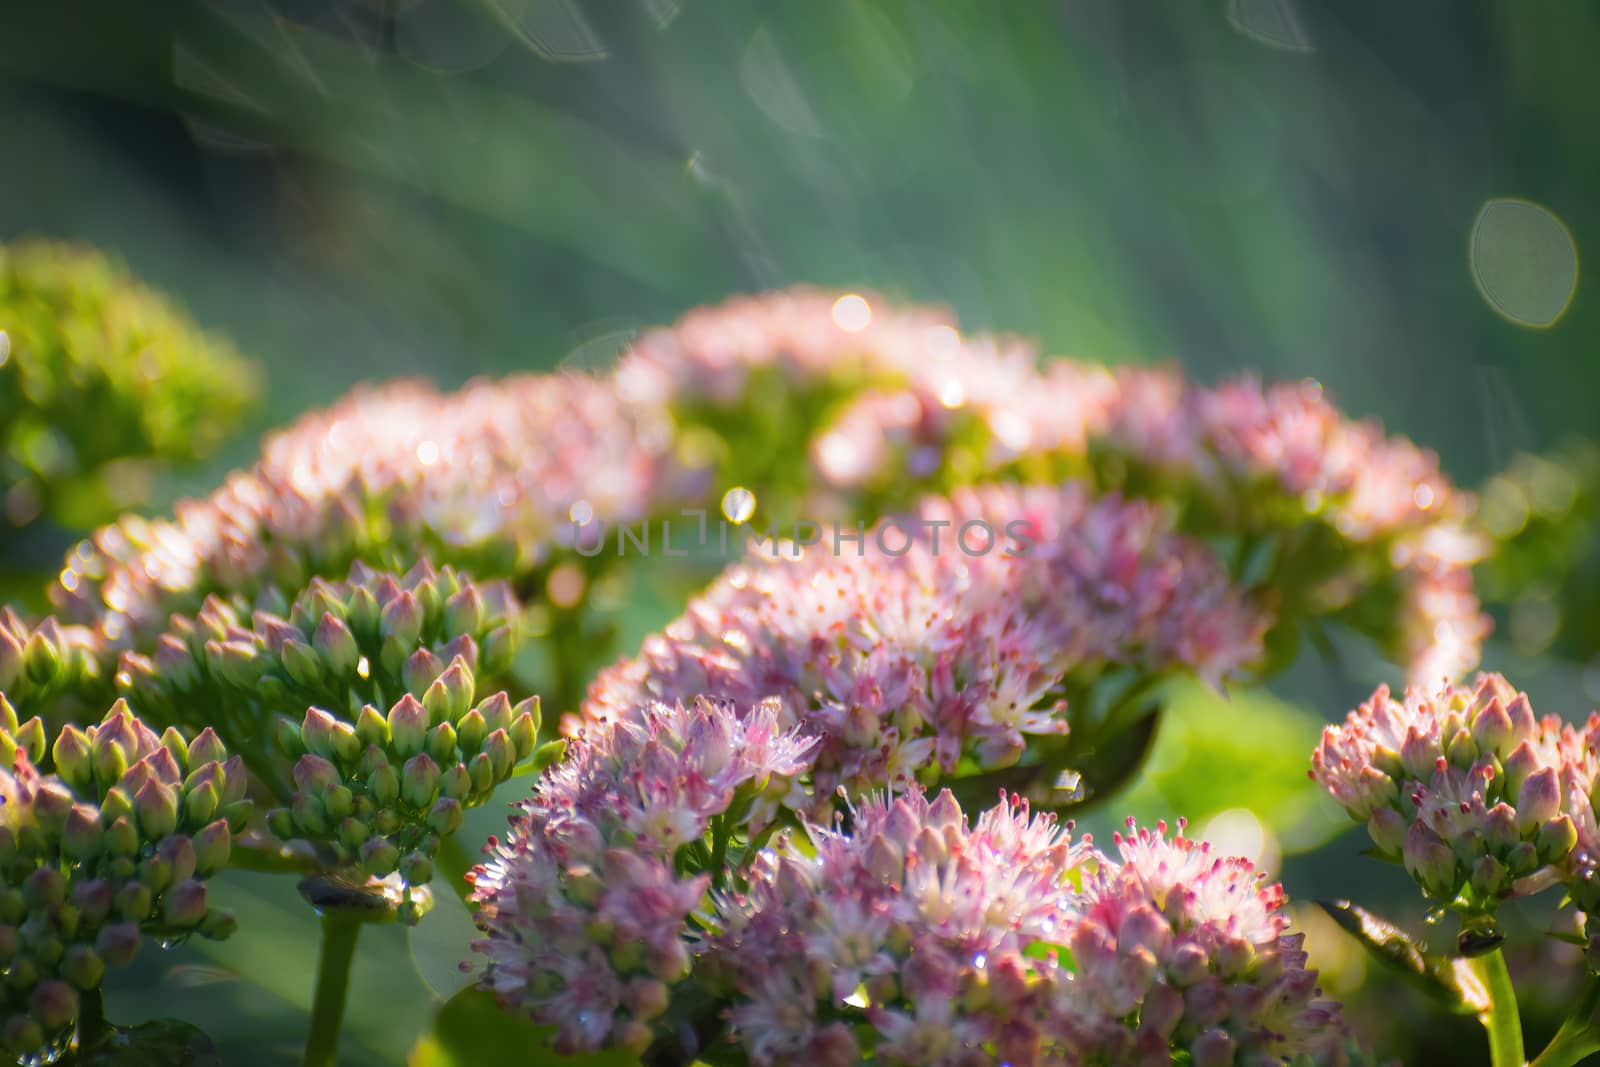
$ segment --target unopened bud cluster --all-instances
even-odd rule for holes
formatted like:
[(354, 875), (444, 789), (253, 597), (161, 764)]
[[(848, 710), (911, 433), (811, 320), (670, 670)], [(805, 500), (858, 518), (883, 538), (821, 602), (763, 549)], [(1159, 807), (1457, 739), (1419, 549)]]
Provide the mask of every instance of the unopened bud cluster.
[(0, 745), (9, 757), (9, 768), (0, 769), (0, 963), (0, 1045), (18, 1057), (30, 1056), (70, 1031), (77, 1017), (80, 993), (98, 987), (106, 968), (130, 962), (147, 933), (165, 942), (195, 933), (214, 938), (228, 937), (235, 925), (232, 915), (209, 906), (205, 881), (228, 863), (233, 833), (242, 830), (251, 813), (242, 761), (227, 754), (215, 734), (206, 730), (187, 743), (173, 728), (158, 736), (119, 701), (98, 725), (64, 728), (49, 750), (56, 772), (44, 776), (36, 768), (46, 755), (43, 730), (37, 719), (18, 724), (8, 711), (0, 715)]
[(33, 715), (45, 712), (59, 695), (80, 693), (94, 686), (101, 674), (98, 640), (86, 627), (62, 625), (52, 616), (31, 627), (11, 606), (0, 606), (0, 690), (18, 715)]
[(1353, 817), (1364, 822), (1380, 854), (1401, 862), (1428, 897), (1472, 915), (1492, 912), (1503, 897), (1550, 883), (1526, 879), (1545, 868), (1565, 869), (1579, 834), (1563, 783), (1573, 780), (1572, 763), (1587, 743), (1558, 717), (1535, 718), (1529, 699), (1500, 676), (1487, 673), (1465, 688), (1447, 685), (1431, 693), (1413, 687), (1398, 701), (1382, 686), (1341, 725), (1328, 727), (1313, 758), (1311, 774)]
[(363, 707), (352, 723), (313, 706), (299, 723), (279, 718), (274, 733), (275, 745), (294, 762), (290, 804), (267, 813), (267, 828), (280, 840), (311, 842), (331, 868), (359, 867), (368, 876), (381, 879), (398, 871), (406, 887), (399, 918), (414, 923), (421, 913), (408, 888), (430, 882), (439, 841), (460, 829), (466, 809), (483, 803), (525, 761), (547, 762), (559, 754), (561, 741), (535, 752), (541, 716), (537, 697), (513, 705), (503, 691), (474, 704), (473, 673), (459, 656), (426, 689), (420, 700), (407, 692), (383, 714), (370, 704)]
[(421, 695), (457, 658), (478, 677), (496, 677), (509, 668), (518, 638), (518, 606), (504, 582), (477, 584), (448, 567), (436, 572), (425, 560), (400, 577), (355, 563), (346, 582), (315, 580), (279, 613), (260, 609), (248, 615), (232, 602), (212, 596), (195, 618), (175, 616), (151, 654), (123, 653), (116, 683), (151, 717), (199, 729), (216, 721), (214, 702), (240, 711), (246, 722), (218, 724), (220, 732), (238, 728), (251, 738), (260, 736), (277, 714), (298, 715), (314, 704), (351, 719), (366, 702), (386, 704), (405, 691)]

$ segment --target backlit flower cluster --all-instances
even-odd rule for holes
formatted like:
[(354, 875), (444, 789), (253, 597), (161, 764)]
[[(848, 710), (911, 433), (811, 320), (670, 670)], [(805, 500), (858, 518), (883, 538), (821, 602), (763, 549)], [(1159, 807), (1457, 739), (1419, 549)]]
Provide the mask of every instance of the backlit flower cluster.
[(775, 708), (702, 700), (691, 706), (654, 704), (585, 732), (568, 762), (549, 770), (474, 878), (486, 967), (480, 979), (506, 1006), (556, 1027), (556, 1047), (566, 1051), (671, 1043), (683, 1053), (715, 1055), (731, 1042), (756, 1065), (848, 1065), (866, 1061), (912, 1065), (1165, 1063), (1182, 1051), (1195, 1063), (1340, 1062), (1345, 1040), (1336, 1007), (1321, 1000), (1297, 936), (1287, 936), (1281, 889), (1265, 885), (1249, 863), (1177, 836), (1131, 830), (1109, 857), (1012, 796), (970, 822), (950, 792), (872, 793), (830, 822), (768, 835), (746, 816), (758, 794), (804, 784), (808, 742), (779, 730)]
[(1469, 687), (1411, 688), (1398, 701), (1382, 686), (1341, 725), (1328, 727), (1312, 760), (1312, 776), (1355, 818), (1365, 822), (1379, 852), (1402, 863), (1429, 897), (1470, 914), (1492, 912), (1503, 897), (1551, 883), (1532, 877), (1548, 867), (1553, 872), (1568, 868), (1581, 826), (1595, 824), (1588, 795), (1596, 759), (1591, 740), (1555, 716), (1535, 717), (1528, 699), (1497, 674), (1484, 674)]
[(491, 841), (492, 860), (472, 874), (478, 926), (489, 936), (474, 946), (489, 957), (483, 983), (516, 1007), (557, 1028), (554, 1046), (564, 1052), (612, 1045), (640, 1049), (653, 1038), (651, 1022), (668, 1009), (674, 985), (686, 976), (691, 965), (688, 917), (700, 907), (717, 864), (703, 837), (721, 819), (711, 847), (724, 849), (735, 830), (747, 831), (755, 798), (801, 773), (812, 742), (781, 728), (772, 702), (744, 708), (703, 699), (686, 704), (644, 704), (575, 740), (567, 758), (544, 774), (530, 798), (520, 803), (505, 841)]
[(100, 649), (94, 634), (86, 627), (61, 625), (55, 618), (47, 618), (32, 626), (10, 606), (0, 606), (0, 693), (4, 693), (19, 714), (29, 716), (54, 711), (57, 703), (99, 688), (102, 672)]
[(50, 751), (56, 773), (41, 774), (36, 765), (45, 758), (44, 733), (38, 719), (20, 725), (0, 696), (0, 878), (0, 969), (0, 1045), (19, 1059), (58, 1051), (71, 1036), (82, 993), (98, 988), (106, 968), (130, 963), (146, 933), (166, 941), (197, 932), (206, 937), (227, 937), (235, 927), (232, 915), (209, 906), (205, 881), (227, 864), (233, 834), (243, 828), (251, 809), (241, 760), (228, 756), (214, 733), (206, 730), (187, 743), (173, 729), (159, 736), (119, 702), (97, 726), (64, 728)]
[(256, 465), (234, 474), (211, 497), (179, 503), (174, 519), (150, 521), (130, 516), (98, 532), (70, 555), (52, 595), (70, 618), (94, 624), (111, 645), (148, 644), (172, 611), (194, 611), (209, 592), (254, 594), (267, 585), (296, 590), (318, 575), (341, 572), (357, 560), (402, 571), (423, 558), (496, 575), (525, 574), (546, 562), (554, 542), (571, 536), (570, 510), (580, 501), (602, 518), (624, 522), (657, 513), (661, 499), (676, 499), (687, 478), (673, 462), (664, 425), (647, 411), (625, 407), (605, 381), (576, 375), (549, 375), (473, 383), (450, 395), (410, 380), (356, 392), (327, 411), (315, 412), (267, 439)]
[[(1072, 709), (1062, 707), (1066, 687), (1117, 667), (1134, 667), (1148, 676), (1183, 668), (1217, 682), (1253, 664), (1260, 656), (1261, 616), (1229, 583), (1226, 572), (1202, 545), (1168, 533), (1157, 508), (1141, 501), (1093, 500), (1077, 485), (973, 490), (924, 503), (920, 524), (906, 524), (889, 539), (866, 535), (858, 552), (787, 548), (732, 568), (660, 634), (647, 639), (640, 655), (601, 674), (583, 710), (587, 722), (605, 721), (648, 699), (687, 700), (702, 692), (749, 703), (776, 696), (784, 721), (821, 740), (814, 758), (815, 801), (826, 806), (838, 786), (854, 795), (885, 785), (902, 786), (918, 774), (951, 773), (965, 755), (990, 768), (1010, 765), (1023, 753), (1026, 734), (1065, 734)], [(990, 551), (975, 555), (958, 545), (956, 525), (972, 515), (994, 515), (997, 527), (1017, 522), (1014, 541), (997, 531)]]

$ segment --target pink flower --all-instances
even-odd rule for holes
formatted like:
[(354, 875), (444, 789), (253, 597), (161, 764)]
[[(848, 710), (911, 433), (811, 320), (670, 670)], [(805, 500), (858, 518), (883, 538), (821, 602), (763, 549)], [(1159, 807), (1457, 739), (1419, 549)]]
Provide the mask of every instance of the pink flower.
[(1470, 688), (1446, 685), (1432, 693), (1411, 687), (1399, 702), (1382, 686), (1340, 726), (1329, 726), (1312, 760), (1311, 775), (1357, 820), (1364, 821), (1380, 853), (1402, 861), (1426, 894), (1470, 912), (1489, 912), (1523, 880), (1545, 866), (1565, 864), (1581, 831), (1582, 814), (1564, 811), (1563, 794), (1582, 778), (1584, 740), (1555, 716), (1536, 719), (1528, 699), (1499, 675), (1485, 674)]
[(557, 1027), (557, 1046), (568, 1051), (614, 1045), (633, 1048), (652, 1039), (649, 1022), (667, 1008), (671, 987), (686, 975), (691, 962), (687, 920), (702, 904), (711, 874), (680, 875), (674, 861), (683, 847), (699, 843), (714, 819), (779, 779), (798, 773), (811, 743), (776, 727), (776, 707), (766, 703), (742, 712), (730, 704), (701, 700), (689, 705), (644, 704), (573, 742), (568, 757), (541, 777), (532, 797), (519, 805), (506, 840), (491, 842), (491, 859), (472, 873), (478, 925), (487, 936), (473, 946), (488, 958), (481, 982), (507, 1005)]

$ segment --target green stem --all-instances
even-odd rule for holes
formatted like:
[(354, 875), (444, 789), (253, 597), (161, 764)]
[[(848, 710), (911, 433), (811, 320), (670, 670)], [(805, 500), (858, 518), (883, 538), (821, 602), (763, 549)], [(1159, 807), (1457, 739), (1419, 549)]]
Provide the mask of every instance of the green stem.
[(77, 1027), (77, 1043), (80, 1051), (93, 1047), (104, 1035), (108, 1028), (104, 1012), (103, 992), (99, 985), (82, 992), (79, 999), (79, 1011)]
[(1492, 1067), (1526, 1067), (1522, 1030), (1515, 991), (1501, 948), (1474, 959), (1474, 968), (1483, 982), (1489, 998), (1489, 1007), (1478, 1016), (1488, 1035)]
[(323, 912), (323, 924), (312, 1016), (305, 1048), (304, 1067), (336, 1067), (337, 1049), (348, 990), (350, 970), (361, 925), (360, 917), (342, 911), (331, 910)]
[(1545, 1049), (1532, 1062), (1530, 1067), (1573, 1067), (1595, 1052), (1600, 1052), (1600, 1021), (1595, 1017), (1600, 1010), (1600, 977), (1591, 975), (1587, 978), (1582, 996)]

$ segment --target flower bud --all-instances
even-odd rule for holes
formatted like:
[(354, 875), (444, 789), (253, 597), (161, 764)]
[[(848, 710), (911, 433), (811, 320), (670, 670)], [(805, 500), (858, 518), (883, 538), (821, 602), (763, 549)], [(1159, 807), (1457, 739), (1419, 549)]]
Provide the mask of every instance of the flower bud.
[(1413, 823), (1408, 831), (1403, 849), (1402, 858), (1407, 871), (1429, 896), (1445, 897), (1454, 896), (1457, 875), (1455, 857), (1439, 837), (1419, 823)]
[(461, 659), (456, 659), (430, 684), (423, 697), (423, 704), (429, 713), (429, 725), (457, 722), (471, 706), (474, 693), (474, 678)]
[(354, 676), (360, 656), (360, 650), (350, 627), (343, 621), (331, 613), (324, 613), (317, 626), (312, 640), (316, 652), (336, 678), (350, 678)]
[(399, 863), (399, 869), (402, 879), (410, 885), (424, 885), (431, 881), (433, 876), (433, 863), (429, 857), (419, 852), (411, 852), (404, 856)]
[(372, 838), (361, 847), (360, 852), (362, 867), (370, 876), (379, 878), (386, 877), (395, 870), (400, 858), (400, 852), (394, 845), (382, 838)]
[(87, 863), (98, 857), (102, 843), (102, 831), (98, 812), (94, 807), (83, 804), (76, 804), (72, 808), (65, 823), (62, 834), (62, 846), (65, 853), (73, 859)]
[(104, 976), (105, 964), (98, 954), (89, 944), (74, 944), (67, 947), (61, 961), (58, 965), (58, 973), (67, 981), (81, 990), (88, 991), (98, 986)]
[(1508, 796), (1518, 795), (1526, 779), (1540, 768), (1541, 760), (1529, 742), (1523, 741), (1517, 745), (1503, 761), (1504, 783), (1504, 793)]
[(381, 615), (381, 607), (371, 591), (364, 586), (358, 585), (349, 597), (346, 615), (349, 627), (353, 634), (365, 637), (377, 637)]
[(523, 710), (513, 720), (508, 733), (513, 745), (516, 764), (520, 763), (532, 756), (537, 741), (537, 724), (534, 714)]
[(333, 756), (333, 745), (332, 736), (335, 719), (329, 712), (315, 707), (308, 707), (300, 727), (301, 740), (307, 750), (318, 757), (329, 758)]
[(310, 793), (322, 793), (342, 783), (342, 778), (337, 768), (329, 761), (321, 756), (308, 754), (300, 758), (295, 765), (292, 773), (295, 784), (299, 791)]
[(293, 816), (287, 808), (276, 808), (269, 811), (266, 816), (266, 824), (269, 832), (280, 841), (287, 841), (292, 839), (296, 836)]
[(367, 793), (377, 805), (384, 808), (398, 801), (401, 789), (400, 777), (392, 765), (385, 764), (367, 777)]
[(92, 926), (101, 922), (109, 914), (113, 904), (116, 890), (112, 882), (104, 878), (94, 878), (77, 883), (73, 888), (71, 898), (85, 922)]
[(60, 652), (41, 630), (36, 630), (25, 642), (23, 652), (23, 665), (26, 676), (34, 685), (43, 688), (54, 680), (61, 668)]
[(479, 671), (487, 678), (492, 678), (503, 673), (509, 669), (513, 661), (517, 643), (514, 627), (507, 623), (492, 630), (482, 639), (479, 660)]
[(354, 799), (352, 791), (347, 787), (341, 784), (326, 791), (323, 795), (323, 809), (330, 821), (341, 821), (350, 815), (354, 807)]
[(1547, 766), (1534, 771), (1523, 780), (1517, 793), (1516, 809), (1520, 828), (1526, 833), (1555, 816), (1560, 808), (1560, 794), (1556, 768)]
[(1509, 884), (1509, 875), (1504, 865), (1494, 857), (1489, 855), (1481, 855), (1472, 866), (1470, 880), (1473, 891), (1486, 900), (1497, 899)]
[(204, 825), (214, 817), (220, 805), (217, 787), (212, 781), (202, 780), (193, 788), (188, 790), (184, 798), (184, 817), (190, 825)]
[(76, 1017), (78, 1009), (78, 994), (70, 985), (57, 979), (47, 979), (36, 985), (30, 998), (30, 1007), (32, 1015), (46, 1031), (54, 1031), (70, 1025)]
[(199, 934), (209, 940), (225, 940), (237, 931), (237, 920), (233, 912), (217, 909), (210, 909), (198, 925)]
[(481, 752), (468, 762), (467, 767), (471, 781), (473, 793), (477, 795), (485, 795), (492, 791), (496, 784), (496, 780), (493, 763), (489, 755), (485, 752)]
[(1391, 858), (1399, 856), (1404, 846), (1407, 824), (1406, 820), (1397, 812), (1391, 808), (1375, 808), (1368, 820), (1368, 831), (1373, 843), (1382, 854)]
[(356, 736), (362, 746), (375, 746), (381, 749), (387, 747), (390, 742), (390, 736), (388, 722), (372, 705), (364, 705), (360, 712), (355, 725)]
[(118, 914), (127, 922), (138, 923), (144, 921), (150, 914), (153, 904), (154, 895), (148, 886), (139, 882), (129, 882), (122, 886), (117, 892), (114, 906)]
[(440, 765), (453, 765), (456, 761), (457, 738), (455, 728), (448, 722), (441, 722), (428, 733), (424, 750)]
[(230, 855), (232, 836), (225, 820), (219, 819), (205, 826), (194, 834), (191, 842), (194, 855), (194, 870), (200, 877), (208, 877), (226, 867)]
[(6, 1020), (0, 1038), (4, 1040), (6, 1048), (21, 1061), (32, 1056), (45, 1042), (44, 1033), (39, 1024), (30, 1015), (12, 1015)]
[(419, 809), (427, 809), (432, 805), (437, 795), (441, 776), (439, 766), (426, 753), (415, 756), (405, 763), (401, 777), (402, 795), (409, 806)]
[(443, 620), (446, 631), (456, 634), (473, 634), (478, 632), (484, 624), (486, 615), (482, 598), (474, 585), (468, 584), (446, 600), (443, 606)]
[(444, 795), (437, 800), (429, 811), (427, 822), (429, 829), (441, 836), (448, 836), (458, 831), (462, 825), (464, 813), (461, 803), (457, 800)]
[(205, 886), (198, 881), (190, 879), (176, 883), (164, 894), (162, 904), (162, 918), (167, 925), (180, 928), (186, 928), (198, 924), (206, 915), (206, 902), (207, 892)]
[(293, 798), (290, 809), (296, 828), (307, 835), (318, 837), (327, 832), (329, 826), (320, 802), (316, 797), (308, 793), (299, 793)]
[(1576, 845), (1578, 840), (1576, 828), (1568, 815), (1561, 813), (1549, 819), (1540, 827), (1536, 841), (1536, 845), (1539, 857), (1544, 863), (1553, 864), (1563, 861)]
[(488, 756), (493, 768), (494, 782), (502, 782), (511, 776), (516, 760), (514, 747), (506, 730), (499, 729), (492, 732), (485, 740), (482, 755)]
[(513, 720), (511, 701), (503, 690), (492, 694), (478, 705), (476, 710), (481, 714), (485, 724), (485, 736), (497, 730), (508, 729)]
[(456, 727), (458, 744), (463, 754), (469, 756), (478, 752), (488, 732), (483, 714), (475, 708), (463, 715)]
[(72, 724), (63, 727), (52, 748), (52, 756), (58, 774), (77, 794), (88, 795), (93, 791), (94, 783), (91, 742), (85, 733)]
[[(137, 853), (141, 843), (137, 829), (129, 816), (124, 815), (116, 818), (106, 828), (103, 840), (104, 847), (114, 856), (131, 857)], [(105, 817), (105, 809), (102, 807), (102, 822)], [(119, 790), (117, 795), (122, 795)]]
[(274, 721), (272, 728), (273, 741), (278, 750), (291, 758), (298, 757), (307, 751), (307, 747), (302, 737), (300, 726), (287, 718), (281, 717)]
[(40, 867), (32, 871), (22, 882), (23, 897), (31, 909), (47, 909), (65, 899), (66, 887), (66, 880), (62, 874), (53, 867)]
[(382, 608), (379, 620), (379, 634), (386, 642), (393, 640), (399, 645), (415, 647), (420, 639), (423, 623), (423, 612), (416, 598), (411, 592), (402, 590)]
[(208, 763), (225, 761), (228, 757), (226, 750), (217, 734), (208, 726), (200, 731), (188, 745), (188, 767), (198, 768)]
[(388, 720), (392, 749), (403, 759), (413, 756), (422, 751), (429, 722), (428, 713), (416, 698), (407, 693), (390, 710)]
[(106, 926), (102, 928), (96, 936), (95, 949), (105, 965), (111, 967), (124, 966), (131, 962), (136, 955), (141, 942), (141, 935), (135, 920)]

